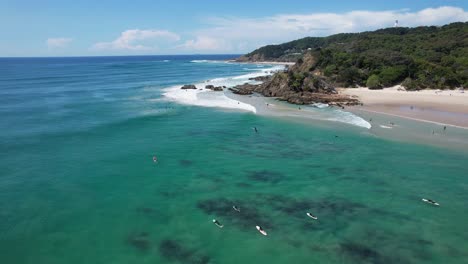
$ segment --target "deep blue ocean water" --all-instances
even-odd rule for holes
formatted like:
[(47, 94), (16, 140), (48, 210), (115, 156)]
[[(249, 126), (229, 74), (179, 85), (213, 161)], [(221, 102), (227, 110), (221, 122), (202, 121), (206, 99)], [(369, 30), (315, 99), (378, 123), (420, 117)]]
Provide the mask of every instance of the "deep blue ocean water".
[[(67, 58), (0, 58), (0, 263), (302, 263), (314, 261), (318, 263), (463, 263), (468, 257), (466, 224), (468, 220), (468, 154), (462, 151), (391, 141), (369, 135), (364, 128), (345, 124), (321, 126), (316, 122), (300, 122), (255, 114), (250, 111), (183, 104), (164, 95), (184, 84), (208, 81), (230, 84), (274, 67), (270, 65), (240, 64), (223, 62), (237, 55), (183, 56), (93, 57)], [(424, 196), (441, 202), (441, 207), (433, 207), (420, 201)], [(204, 99), (222, 104), (229, 101), (218, 96)], [(261, 225), (269, 234), (265, 237), (257, 232), (254, 225)], [(213, 217), (225, 225), (221, 230), (212, 223)], [(317, 221), (308, 218), (306, 212), (319, 216)], [(240, 206), (241, 212), (233, 211), (232, 205)], [(158, 155), (157, 165), (151, 158)]]

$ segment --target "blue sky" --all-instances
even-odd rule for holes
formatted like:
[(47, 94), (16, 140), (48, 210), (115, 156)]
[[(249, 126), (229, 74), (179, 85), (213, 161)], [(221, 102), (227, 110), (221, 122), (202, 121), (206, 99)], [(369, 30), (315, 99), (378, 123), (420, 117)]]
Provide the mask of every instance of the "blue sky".
[(217, 1), (212, 0), (128, 1), (89, 0), (71, 1), (48, 1), (0, 0), (0, 56), (88, 56), (111, 55), (244, 53), (266, 44), (279, 43), (307, 36), (324, 36), (344, 32), (356, 32), (392, 26), (395, 19), (399, 20), (401, 26), (440, 25), (457, 21), (468, 22), (468, 1), (448, 0), (392, 1), (344, 1), (330, 0), (326, 1), (298, 0), (276, 1), (257, 0)]

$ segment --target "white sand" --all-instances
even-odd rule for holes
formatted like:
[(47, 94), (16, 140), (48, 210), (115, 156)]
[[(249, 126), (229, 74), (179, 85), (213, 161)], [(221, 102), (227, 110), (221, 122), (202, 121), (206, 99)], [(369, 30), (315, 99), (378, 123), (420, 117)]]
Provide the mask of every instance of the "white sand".
[(370, 90), (366, 88), (341, 88), (339, 93), (350, 95), (358, 98), (363, 102), (364, 106), (356, 107), (357, 109), (371, 112), (375, 112), (418, 120), (463, 127), (468, 127), (468, 92), (463, 92), (459, 90), (432, 90), (410, 91), (404, 91), (400, 85), (395, 87), (387, 88), (380, 90)]

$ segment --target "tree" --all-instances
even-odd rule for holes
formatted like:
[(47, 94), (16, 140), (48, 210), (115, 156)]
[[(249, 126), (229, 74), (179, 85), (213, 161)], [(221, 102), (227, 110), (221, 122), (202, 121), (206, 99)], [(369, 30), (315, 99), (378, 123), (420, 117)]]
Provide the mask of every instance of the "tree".
[(366, 86), (370, 89), (381, 89), (382, 87), (380, 83), (380, 80), (378, 75), (374, 74), (367, 79)]

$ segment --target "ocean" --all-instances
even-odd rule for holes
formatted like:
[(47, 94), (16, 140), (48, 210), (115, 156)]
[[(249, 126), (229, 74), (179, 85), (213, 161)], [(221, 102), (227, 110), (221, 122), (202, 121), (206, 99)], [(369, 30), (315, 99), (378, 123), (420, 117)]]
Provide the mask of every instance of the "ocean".
[[(420, 143), (392, 140), (369, 133), (370, 124), (356, 115), (331, 109), (309, 109), (314, 118), (306, 121), (289, 117), (262, 115), (255, 106), (235, 99), (229, 92), (185, 91), (179, 88), (185, 84), (196, 84), (198, 89), (207, 84), (232, 86), (281, 69), (278, 65), (227, 63), (234, 55), (192, 55), (181, 56), (91, 57), (61, 58), (0, 58), (0, 261), (6, 264), (145, 263), (464, 263), (468, 258), (468, 177), (468, 150), (438, 147)], [(440, 207), (421, 202), (422, 198), (435, 199)], [(260, 225), (269, 235), (263, 236), (255, 229)], [(306, 216), (307, 211), (317, 216), (317, 221)], [(217, 219), (224, 228), (214, 225), (212, 219)], [(235, 204), (241, 212), (233, 210)]]

